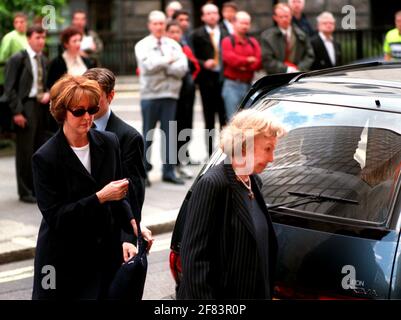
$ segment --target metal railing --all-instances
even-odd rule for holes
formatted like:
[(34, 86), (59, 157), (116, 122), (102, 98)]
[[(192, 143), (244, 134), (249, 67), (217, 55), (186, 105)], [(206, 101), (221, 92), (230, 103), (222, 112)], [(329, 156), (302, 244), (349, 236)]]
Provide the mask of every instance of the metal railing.
[(343, 60), (343, 64), (347, 64), (352, 62), (366, 59), (379, 57), (383, 57), (383, 44), (385, 35), (387, 30), (381, 29), (369, 29), (367, 30), (360, 30), (338, 31), (334, 35), (336, 40), (341, 44)]

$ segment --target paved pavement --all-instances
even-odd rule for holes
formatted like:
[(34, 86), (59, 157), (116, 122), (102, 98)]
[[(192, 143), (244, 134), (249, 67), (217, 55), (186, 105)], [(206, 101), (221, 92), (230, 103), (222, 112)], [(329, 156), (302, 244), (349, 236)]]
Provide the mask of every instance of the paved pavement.
[[(41, 215), (37, 205), (23, 203), (18, 200), (15, 172), (15, 159), (13, 155), (0, 157), (0, 264), (31, 258), (34, 254), (37, 234), (41, 219)], [(151, 159), (154, 167), (149, 176), (152, 183), (151, 187), (146, 189), (145, 201), (142, 214), (143, 224), (147, 226), (156, 234), (172, 231), (178, 211), (188, 189), (192, 185), (192, 180), (187, 180), (185, 186), (178, 186), (161, 182), (160, 138), (156, 132), (153, 146), (153, 150)], [(117, 77), (116, 95), (112, 105), (113, 110), (126, 121), (141, 131), (142, 127), (139, 102), (138, 82), (136, 77)], [(206, 158), (206, 148), (203, 134), (198, 134), (196, 130), (189, 148), (192, 157), (197, 160), (202, 160)], [(200, 131), (204, 127), (198, 95), (195, 106), (194, 128)], [(202, 166), (190, 166), (191, 171), (196, 175)]]

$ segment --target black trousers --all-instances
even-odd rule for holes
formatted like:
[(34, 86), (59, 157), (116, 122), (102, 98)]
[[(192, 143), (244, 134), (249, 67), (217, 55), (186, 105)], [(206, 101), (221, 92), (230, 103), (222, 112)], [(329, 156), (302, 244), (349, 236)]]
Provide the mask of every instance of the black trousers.
[[(191, 138), (191, 133), (190, 131), (193, 127), (193, 113), (195, 98), (195, 92), (196, 88), (190, 72), (183, 79), (183, 83), (181, 89), (179, 98), (177, 102), (176, 118), (177, 124), (177, 160), (178, 164), (186, 164), (186, 161), (182, 161), (182, 155), (185, 155), (185, 160), (189, 160), (188, 148), (188, 144)], [(180, 137), (180, 133), (182, 133), (182, 137)]]
[(18, 193), (20, 197), (29, 196), (34, 196), (33, 181), (31, 158), (34, 153), (52, 134), (47, 129), (47, 120), (48, 106), (40, 104), (33, 97), (23, 102), (24, 106), (24, 110), (23, 114), (27, 120), (27, 125), (23, 128), (16, 126), (16, 169)]
[(203, 113), (205, 122), (205, 126), (209, 133), (206, 134), (206, 143), (208, 147), (208, 153), (210, 157), (213, 151), (213, 141), (214, 135), (209, 132), (212, 130), (215, 128), (215, 116), (217, 112), (219, 118), (220, 128), (222, 128), (227, 123), (226, 115), (223, 98), (222, 97), (222, 84), (221, 77), (219, 72), (207, 71), (203, 70), (199, 76), (198, 81), (202, 102), (203, 108)]
[(12, 131), (12, 114), (7, 102), (6, 103), (5, 97), (2, 97), (2, 96), (4, 92), (4, 86), (0, 84), (0, 134), (9, 133)]

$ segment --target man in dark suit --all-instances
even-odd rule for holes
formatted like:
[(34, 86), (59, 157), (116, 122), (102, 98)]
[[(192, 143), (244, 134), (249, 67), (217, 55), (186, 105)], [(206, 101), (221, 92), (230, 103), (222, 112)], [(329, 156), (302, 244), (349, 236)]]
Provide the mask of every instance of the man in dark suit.
[(274, 8), (273, 19), (278, 25), (268, 29), (261, 34), (262, 58), (262, 62), (265, 69), (268, 74), (284, 73), (288, 73), (300, 71), (308, 71), (313, 63), (314, 57), (313, 49), (307, 35), (299, 28), (295, 24), (291, 24), (292, 15), (289, 6), (283, 3), (278, 3)]
[(328, 68), (341, 65), (342, 63), (342, 59), (341, 48), (340, 44), (333, 39), (333, 34), (335, 30), (335, 19), (333, 15), (329, 12), (323, 12), (317, 17), (318, 25), (318, 29), (319, 33), (311, 39), (311, 43), (314, 51), (315, 57), (314, 63), (311, 68), (313, 70)]
[(235, 19), (235, 17), (238, 11), (238, 7), (236, 3), (232, 1), (227, 1), (229, 2), (224, 2), (222, 6), (222, 13), (223, 19), (220, 23), (220, 26), (224, 31), (227, 35), (232, 34), (234, 34), (234, 26), (233, 26)]
[[(111, 111), (110, 104), (114, 97), (115, 76), (111, 71), (105, 68), (93, 68), (88, 70), (83, 74), (86, 78), (97, 81), (102, 89), (102, 93), (99, 102), (99, 112), (95, 114), (94, 121), (96, 129), (100, 131), (110, 131), (117, 135), (120, 145), (124, 177), (130, 178), (133, 187), (134, 193), (129, 193), (129, 200), (135, 218), (140, 222), (141, 220), (141, 212), (144, 201), (145, 193), (145, 181), (147, 176), (143, 160), (144, 146), (144, 142), (142, 136), (136, 129), (129, 125)], [(135, 249), (131, 245), (135, 240), (131, 235), (123, 234), (123, 241), (126, 242), (123, 246), (124, 250), (124, 259), (127, 260), (135, 253)], [(142, 226), (142, 232), (145, 238), (150, 242), (152, 241), (150, 231), (146, 227)]]
[(223, 98), (221, 94), (222, 90), (222, 74), (221, 45), (221, 41), (227, 34), (218, 26), (219, 17), (218, 8), (213, 4), (207, 4), (202, 7), (202, 21), (206, 24), (193, 32), (192, 39), (194, 53), (201, 67), (201, 71), (196, 79), (199, 86), (202, 101), (205, 124), (206, 128), (209, 132), (206, 143), (208, 147), (208, 154), (211, 155), (213, 150), (213, 146), (210, 140), (212, 136), (211, 132), (214, 128), (215, 124), (215, 114), (218, 113), (220, 123), (220, 127), (224, 126), (226, 122), (226, 117)]
[(46, 87), (46, 61), (42, 53), (45, 44), (46, 36), (46, 31), (40, 26), (36, 25), (28, 29), (27, 34), (29, 44), (27, 49), (19, 52), (11, 57), (6, 65), (5, 74), (5, 97), (8, 102), (13, 115), (13, 122), (15, 126), (16, 136), (16, 166), (18, 193), (21, 201), (31, 203), (36, 202), (33, 186), (31, 159), (34, 152), (50, 137), (50, 133), (46, 130), (47, 126), (48, 112), (49, 94)]

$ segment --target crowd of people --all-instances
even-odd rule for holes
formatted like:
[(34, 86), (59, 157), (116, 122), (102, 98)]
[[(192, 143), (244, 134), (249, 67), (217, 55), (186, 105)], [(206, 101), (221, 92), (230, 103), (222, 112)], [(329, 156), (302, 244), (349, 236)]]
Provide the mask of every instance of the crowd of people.
[[(168, 140), (166, 121), (176, 120), (179, 135), (182, 130), (192, 129), (194, 97), (196, 85), (200, 93), (205, 126), (206, 151), (209, 156), (213, 153), (216, 127), (216, 115), (219, 122), (219, 129), (223, 128), (236, 112), (241, 101), (250, 88), (255, 78), (256, 72), (264, 71), (268, 74), (284, 73), (313, 70), (341, 65), (341, 47), (333, 38), (335, 27), (335, 18), (330, 12), (324, 12), (318, 16), (317, 30), (314, 30), (303, 12), (305, 4), (304, 0), (289, 0), (288, 3), (280, 3), (274, 6), (273, 17), (275, 25), (261, 34), (260, 41), (249, 35), (252, 25), (252, 19), (249, 13), (241, 10), (234, 1), (223, 2), (221, 20), (218, 7), (210, 2), (201, 7), (202, 26), (192, 30), (190, 23), (190, 12), (186, 11), (178, 1), (172, 1), (167, 5), (165, 14), (160, 11), (152, 11), (148, 18), (149, 35), (138, 43), (135, 48), (141, 86), (141, 105), (143, 117), (143, 133), (146, 137), (159, 120)], [(190, 135), (184, 140), (171, 141), (170, 148), (178, 149), (176, 171), (165, 164), (163, 168), (163, 181), (179, 184), (185, 183), (182, 179), (193, 176), (185, 165), (194, 162), (188, 152), (187, 143), (190, 139)], [(179, 43), (186, 58), (187, 71), (174, 69), (180, 60), (171, 53), (177, 50), (175, 43)], [(170, 102), (166, 107), (160, 107), (167, 97)], [(150, 143), (145, 143), (145, 154), (150, 149)], [(165, 150), (161, 155), (169, 157), (169, 150)], [(146, 170), (151, 170), (152, 166), (147, 161)]]

